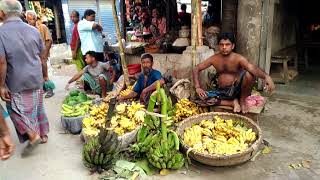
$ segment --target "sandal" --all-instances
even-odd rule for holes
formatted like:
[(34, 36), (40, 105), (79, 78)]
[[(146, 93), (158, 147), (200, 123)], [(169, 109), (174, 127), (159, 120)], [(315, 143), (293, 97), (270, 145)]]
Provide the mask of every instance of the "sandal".
[(31, 153), (41, 142), (41, 138), (36, 139), (38, 140), (34, 140), (36, 141), (32, 143), (29, 141), (27, 145), (23, 150), (21, 154), (22, 157), (25, 157), (31, 154)]
[(49, 136), (45, 135), (41, 137), (41, 143), (39, 144), (43, 144), (47, 143), (48, 139), (48, 137)]
[(54, 96), (54, 94), (53, 90), (49, 89), (46, 94), (45, 97), (45, 98), (49, 98), (53, 96)]

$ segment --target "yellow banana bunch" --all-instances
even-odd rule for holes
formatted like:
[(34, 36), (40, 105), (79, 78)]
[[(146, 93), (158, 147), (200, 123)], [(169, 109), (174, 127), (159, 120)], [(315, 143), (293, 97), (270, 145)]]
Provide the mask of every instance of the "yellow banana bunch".
[(129, 118), (133, 118), (134, 117), (136, 112), (140, 110), (143, 110), (145, 106), (143, 104), (137, 103), (136, 103), (133, 101), (131, 105), (127, 106), (127, 108), (128, 112), (127, 110), (128, 116)]
[(206, 136), (212, 137), (212, 131), (211, 130), (207, 128), (203, 128), (202, 130), (202, 134)]
[(94, 137), (98, 135), (99, 133), (99, 129), (91, 127), (87, 128), (84, 128), (83, 131), (84, 134), (89, 137)]
[(116, 106), (116, 110), (117, 114), (111, 118), (111, 127), (114, 131), (116, 133), (120, 136), (128, 132), (130, 132), (134, 130), (139, 126), (143, 124), (145, 115), (145, 110), (143, 105), (139, 103), (132, 102), (131, 106), (130, 104), (122, 103)]
[(192, 147), (196, 144), (200, 142), (201, 142), (202, 136), (202, 128), (198, 125), (196, 125), (190, 128), (187, 128), (184, 133), (184, 140), (186, 144)]
[(116, 111), (118, 114), (122, 114), (125, 113), (127, 105), (126, 103), (122, 103), (116, 106)]
[(190, 128), (186, 128), (184, 132), (183, 139), (186, 144), (194, 149), (198, 152), (202, 153), (219, 154), (223, 154), (227, 155), (234, 154), (241, 152), (248, 148), (249, 144), (253, 143), (256, 139), (256, 133), (252, 131), (252, 130), (238, 124), (235, 127), (235, 121), (231, 119), (225, 120), (217, 116), (213, 118), (216, 121), (205, 120), (201, 121), (198, 125), (194, 125)]
[(94, 105), (91, 107), (90, 108), (90, 113), (89, 111), (90, 116), (84, 118), (82, 123), (84, 136), (85, 135), (88, 136), (97, 136), (99, 132), (99, 127), (104, 127), (106, 123), (106, 114), (109, 107), (108, 104), (103, 102), (99, 105)]
[(175, 119), (174, 117), (175, 122), (178, 122), (186, 118), (194, 115), (199, 114), (199, 110), (196, 104), (192, 102), (187, 99), (184, 98), (184, 99), (179, 100), (178, 103), (175, 104)]
[(121, 91), (120, 92), (120, 96), (124, 97), (130, 94), (133, 90), (134, 85), (130, 86), (126, 89)]

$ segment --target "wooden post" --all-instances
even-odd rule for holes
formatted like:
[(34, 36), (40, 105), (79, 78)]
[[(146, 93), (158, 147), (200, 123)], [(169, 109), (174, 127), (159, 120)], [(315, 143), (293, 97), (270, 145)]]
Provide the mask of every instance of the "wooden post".
[(197, 6), (197, 14), (196, 12), (197, 17), (198, 35), (198, 46), (202, 46), (203, 44), (202, 28), (202, 4), (201, 5), (202, 0), (198, 0), (196, 4)]
[(56, 5), (53, 6), (54, 18), (55, 24), (57, 43), (59, 43), (59, 39), (61, 39), (61, 30), (59, 18), (58, 13), (58, 9)]
[(96, 0), (97, 10), (98, 19), (98, 23), (102, 26), (102, 22), (101, 11), (100, 4), (100, 0)]
[[(196, 66), (196, 49), (198, 41), (197, 40), (198, 35), (197, 32), (197, 7), (196, 5), (198, 0), (192, 0), (191, 3), (191, 10), (192, 8), (191, 16), (192, 20), (191, 31), (191, 37), (192, 55), (192, 69)], [(192, 91), (191, 96), (194, 97), (195, 95), (194, 83), (193, 78), (192, 78), (191, 79), (191, 83)], [(192, 76), (192, 74), (191, 74), (191, 78)]]
[(116, 0), (112, 0), (112, 8), (114, 20), (116, 28), (117, 39), (118, 41), (120, 52), (121, 64), (122, 66), (124, 79), (126, 87), (129, 87), (130, 85), (129, 79), (127, 66), (125, 52), (122, 41), (122, 39), (121, 35), (119, 22), (117, 14), (116, 4)]

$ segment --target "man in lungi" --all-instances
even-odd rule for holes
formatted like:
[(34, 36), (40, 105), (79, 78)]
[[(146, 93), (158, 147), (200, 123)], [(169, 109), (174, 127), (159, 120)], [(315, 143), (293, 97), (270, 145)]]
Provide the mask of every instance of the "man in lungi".
[[(265, 82), (266, 87), (268, 91), (273, 91), (275, 87), (273, 81), (269, 75), (259, 68), (252, 64), (244, 57), (238, 53), (232, 52), (235, 46), (235, 39), (233, 33), (221, 33), (218, 37), (218, 43), (219, 53), (215, 54), (203, 62), (197, 65), (193, 70), (193, 76), (195, 88), (197, 93), (203, 102), (203, 104), (211, 101), (215, 103), (211, 105), (219, 105), (230, 106), (234, 108), (234, 112), (248, 113), (248, 107), (245, 100), (250, 94), (255, 81), (255, 77), (262, 78)], [(199, 72), (205, 69), (210, 67), (210, 65), (214, 67), (218, 75), (218, 89), (214, 91), (205, 91), (201, 88), (199, 80)], [(200, 101), (200, 105), (202, 104)]]
[(106, 97), (106, 92), (112, 90), (113, 83), (117, 81), (116, 77), (116, 73), (115, 69), (113, 69), (109, 62), (104, 63), (97, 60), (98, 57), (96, 52), (92, 51), (88, 51), (85, 56), (87, 56), (85, 60), (87, 64), (84, 68), (70, 79), (67, 84), (65, 89), (68, 90), (71, 83), (81, 78), (84, 82), (84, 83), (88, 85), (93, 93), (101, 95), (103, 98)]
[[(52, 70), (51, 64), (50, 61), (50, 51), (53, 41), (48, 27), (44, 24), (42, 22), (40, 19), (38, 19), (36, 12), (32, 10), (28, 10), (27, 12), (26, 10), (26, 19), (29, 25), (36, 27), (40, 33), (42, 39), (44, 43), (45, 48), (44, 55), (47, 62), (47, 64), (46, 68), (50, 70)], [(55, 88), (54, 83), (50, 80), (45, 78), (44, 89), (46, 93), (45, 98), (49, 98), (53, 96), (54, 94), (53, 89)]]
[(2, 99), (6, 101), (7, 109), (16, 129), (19, 139), (21, 143), (28, 141), (27, 145), (22, 152), (22, 156), (29, 155), (38, 144), (47, 142), (49, 129), (49, 125), (43, 104), (43, 91), (42, 87), (45, 79), (48, 79), (48, 75), (46, 65), (45, 46), (37, 29), (23, 22), (19, 17), (22, 11), (22, 7), (19, 1), (15, 0), (2, 0), (0, 3), (0, 18), (5, 22), (0, 28), (0, 94)]

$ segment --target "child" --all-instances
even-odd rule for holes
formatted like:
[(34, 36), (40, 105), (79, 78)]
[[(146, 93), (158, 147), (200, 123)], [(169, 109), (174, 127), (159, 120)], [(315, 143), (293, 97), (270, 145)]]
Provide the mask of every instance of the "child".
[(105, 63), (97, 61), (97, 57), (95, 52), (93, 51), (88, 51), (85, 56), (85, 60), (87, 64), (87, 66), (85, 67), (78, 73), (69, 80), (67, 86), (66, 84), (66, 89), (68, 90), (71, 83), (81, 78), (85, 81), (83, 82), (88, 84), (93, 92), (94, 93), (101, 94), (103, 98), (104, 97), (106, 96), (106, 92), (112, 90), (112, 85), (115, 80), (116, 76), (116, 72), (115, 71), (109, 63)]

